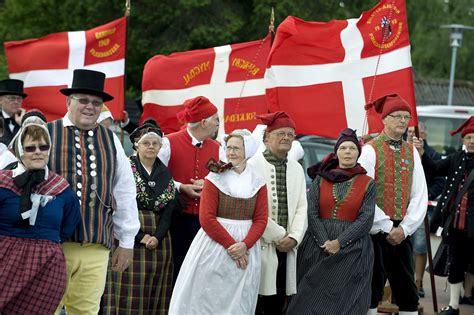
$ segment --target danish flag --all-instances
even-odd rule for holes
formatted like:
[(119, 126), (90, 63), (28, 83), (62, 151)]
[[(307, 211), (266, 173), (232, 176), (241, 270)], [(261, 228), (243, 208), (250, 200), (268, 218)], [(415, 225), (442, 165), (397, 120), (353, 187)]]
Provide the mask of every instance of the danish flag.
[(175, 53), (168, 56), (160, 55), (155, 56), (146, 63), (143, 73), (142, 88), (142, 101), (144, 109), (142, 120), (151, 117), (155, 118), (165, 133), (169, 133), (180, 129), (181, 125), (175, 115), (180, 111), (185, 100), (199, 96), (205, 96), (217, 107), (221, 122), (220, 127), (220, 133), (245, 128), (251, 130), (260, 122), (255, 116), (267, 112), (265, 97), (264, 75), (268, 54), (270, 50), (271, 34), (261, 40), (229, 45), (206, 49)]
[(124, 78), (126, 31), (126, 18), (124, 17), (86, 31), (64, 32), (51, 34), (40, 38), (17, 41), (5, 42), (4, 45), (9, 74), (10, 78), (24, 80), (25, 93), (29, 94), (22, 105), (27, 109), (36, 108), (42, 110), (48, 120), (60, 118), (66, 113), (66, 97), (59, 92), (60, 88), (70, 87), (74, 69), (90, 69), (106, 73), (105, 92), (114, 96), (114, 100), (106, 104), (116, 120), (123, 117), (124, 99)]
[(335, 20), (327, 22), (307, 22), (290, 16), (279, 25), (269, 57), (265, 77), (267, 104), (272, 111), (282, 110), (287, 112), (296, 122), (297, 133), (316, 135), (335, 138), (343, 128), (349, 127), (357, 130), (360, 135), (367, 125), (369, 133), (380, 131), (383, 127), (381, 120), (375, 112), (369, 111), (366, 119), (365, 104), (385, 95), (396, 93), (403, 97), (412, 107), (413, 124), (417, 124), (416, 107), (413, 83), (409, 38), (405, 4), (404, 0), (383, 0), (370, 10), (362, 13), (359, 19)]

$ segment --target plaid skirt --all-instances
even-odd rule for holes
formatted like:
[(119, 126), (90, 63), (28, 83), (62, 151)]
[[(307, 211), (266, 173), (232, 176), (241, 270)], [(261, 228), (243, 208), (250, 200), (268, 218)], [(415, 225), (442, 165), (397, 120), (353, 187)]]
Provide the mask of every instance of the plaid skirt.
[[(136, 314), (150, 315), (159, 314), (167, 314), (169, 306), (172, 290), (173, 268), (173, 264), (171, 248), (171, 239), (168, 231), (166, 236), (158, 245), (155, 249), (151, 250), (146, 248), (144, 244), (135, 244), (134, 251), (133, 262), (125, 272), (121, 273), (112, 271), (110, 265), (108, 269), (107, 282), (103, 298), (103, 314), (115, 315)], [(146, 234), (152, 235), (157, 228), (159, 223), (159, 216), (155, 213), (151, 211), (139, 211), (139, 218), (141, 225), (141, 230)]]
[(60, 244), (47, 240), (39, 240), (4, 236), (0, 236), (0, 314), (53, 314), (60, 302), (64, 294), (67, 282), (65, 259)]

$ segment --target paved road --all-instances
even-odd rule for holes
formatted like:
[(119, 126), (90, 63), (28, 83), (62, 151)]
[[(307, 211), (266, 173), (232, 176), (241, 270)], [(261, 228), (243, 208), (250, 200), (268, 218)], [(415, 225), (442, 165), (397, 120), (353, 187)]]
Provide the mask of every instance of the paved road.
[[(449, 289), (446, 289), (447, 285), (447, 278), (444, 278), (435, 276), (435, 282), (437, 295), (438, 305), (438, 312), (441, 311), (441, 308), (448, 305), (450, 296)], [(423, 315), (431, 315), (436, 314), (433, 309), (433, 303), (430, 280), (429, 274), (425, 273), (423, 284), (426, 294), (425, 298), (420, 298), (420, 303), (423, 307), (424, 310)], [(460, 305), (460, 315), (474, 315), (474, 306), (468, 305)], [(439, 245), (441, 238), (439, 237), (432, 236), (431, 241), (432, 253), (434, 255)]]

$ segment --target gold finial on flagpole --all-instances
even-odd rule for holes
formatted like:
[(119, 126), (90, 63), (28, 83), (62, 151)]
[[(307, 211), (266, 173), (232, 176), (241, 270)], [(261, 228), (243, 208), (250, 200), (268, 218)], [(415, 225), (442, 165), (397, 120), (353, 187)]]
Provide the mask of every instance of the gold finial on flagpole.
[(275, 21), (274, 14), (274, 7), (272, 7), (270, 19), (269, 30), (270, 32), (274, 33), (274, 19)]
[(130, 15), (131, 5), (131, 0), (126, 0), (125, 9), (125, 16), (129, 16)]

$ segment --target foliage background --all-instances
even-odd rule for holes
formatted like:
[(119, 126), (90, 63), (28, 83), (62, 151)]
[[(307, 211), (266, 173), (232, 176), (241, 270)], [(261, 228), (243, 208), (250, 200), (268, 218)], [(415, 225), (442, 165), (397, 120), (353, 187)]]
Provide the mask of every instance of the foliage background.
[[(210, 47), (258, 39), (264, 37), (268, 31), (271, 8), (275, 8), (275, 22), (276, 26), (290, 14), (306, 20), (323, 21), (358, 17), (362, 11), (370, 9), (378, 0), (241, 0), (132, 0), (128, 34), (127, 85), (127, 98), (135, 98), (140, 96), (142, 69), (147, 60), (157, 54), (169, 54), (173, 52)], [(54, 32), (84, 30), (100, 25), (124, 15), (125, 0), (0, 0), (0, 42), (40, 37)], [(450, 30), (438, 28), (443, 24), (461, 24), (474, 26), (474, 0), (406, 0), (412, 48), (412, 59), (415, 75), (422, 78), (449, 79), (451, 49), (449, 45)], [(474, 81), (474, 31), (465, 31), (462, 45), (457, 55), (456, 80)], [(8, 77), (3, 49), (0, 52), (0, 78)]]

